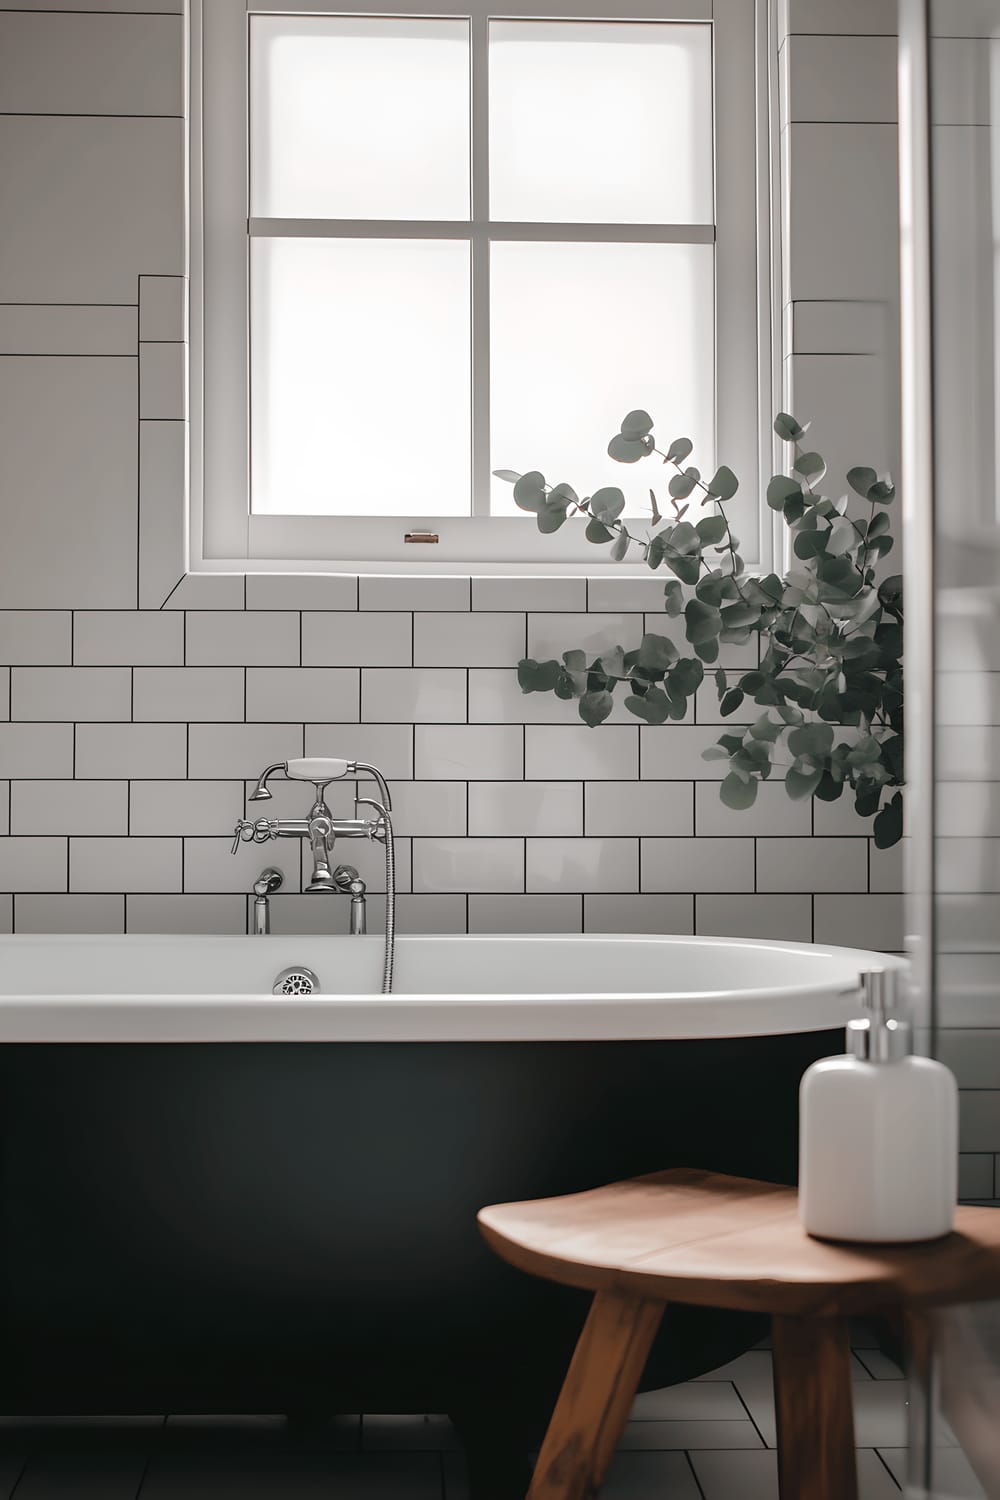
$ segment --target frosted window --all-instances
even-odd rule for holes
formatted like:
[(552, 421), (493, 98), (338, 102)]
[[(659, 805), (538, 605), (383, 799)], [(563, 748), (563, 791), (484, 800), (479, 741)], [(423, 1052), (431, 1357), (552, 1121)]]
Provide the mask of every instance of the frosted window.
[(470, 513), (470, 251), (467, 241), (329, 240), (302, 238), (253, 240), (251, 256), (251, 341), (252, 509), (259, 513), (428, 516)]
[(712, 164), (713, 134), (711, 45), (709, 25), (581, 22), (494, 22), (490, 23), (490, 209), (493, 219), (531, 222), (710, 223), (714, 221)]
[(255, 16), (251, 21), (251, 213), (258, 217), (385, 219), (466, 219), (470, 213), (469, 34), (466, 20), (329, 17)]
[[(629, 408), (644, 408), (654, 415), (657, 437), (689, 436), (695, 443), (694, 461), (707, 469), (714, 459), (713, 248), (703, 245), (570, 244), (497, 242), (491, 250), (491, 468), (541, 469), (550, 482), (568, 482), (582, 494), (611, 483), (625, 490), (630, 514), (649, 514), (648, 487), (659, 488), (663, 510), (668, 472), (647, 460), (634, 468), (609, 459), (605, 447)], [(522, 514), (513, 503), (510, 484), (493, 480), (492, 507), (495, 514)]]

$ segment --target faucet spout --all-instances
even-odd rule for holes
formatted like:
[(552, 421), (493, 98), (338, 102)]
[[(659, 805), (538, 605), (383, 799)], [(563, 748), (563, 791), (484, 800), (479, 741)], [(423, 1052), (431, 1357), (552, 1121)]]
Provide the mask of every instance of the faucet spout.
[(273, 795), (267, 785), (269, 777), (277, 771), (286, 769), (287, 763), (283, 761), (271, 764), (260, 774), (255, 788), (248, 798), (249, 801), (270, 800)]

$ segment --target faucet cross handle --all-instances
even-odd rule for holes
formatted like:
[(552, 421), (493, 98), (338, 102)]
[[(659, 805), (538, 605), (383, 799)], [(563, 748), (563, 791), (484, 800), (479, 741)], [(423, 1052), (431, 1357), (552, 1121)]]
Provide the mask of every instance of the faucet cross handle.
[(384, 842), (386, 837), (387, 823), (387, 810), (384, 804), (374, 799), (364, 798), (356, 798), (356, 808), (364, 806), (373, 808), (378, 816), (374, 819), (368, 820), (367, 837), (373, 841)]
[(241, 842), (265, 843), (274, 836), (274, 825), (272, 820), (261, 818), (255, 821), (240, 818), (237, 822), (234, 829), (234, 838), (231, 853), (235, 855)]

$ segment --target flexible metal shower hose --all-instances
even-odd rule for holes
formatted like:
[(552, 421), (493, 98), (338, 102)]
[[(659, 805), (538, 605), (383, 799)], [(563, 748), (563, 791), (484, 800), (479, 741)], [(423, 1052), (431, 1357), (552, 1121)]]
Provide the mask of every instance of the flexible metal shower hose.
[(391, 816), (384, 805), (381, 809), (381, 816), (385, 824), (385, 847), (386, 903), (384, 927), (384, 956), (382, 994), (389, 994), (392, 990), (394, 959), (395, 919), (395, 872), (394, 839)]

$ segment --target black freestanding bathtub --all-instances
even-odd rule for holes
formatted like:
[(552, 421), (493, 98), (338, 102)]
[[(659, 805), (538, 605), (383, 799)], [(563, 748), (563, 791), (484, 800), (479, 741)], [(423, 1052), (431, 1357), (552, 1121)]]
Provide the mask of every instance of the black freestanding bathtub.
[[(0, 1411), (23, 1413), (447, 1411), (468, 1434), (538, 1430), (548, 1414), (586, 1310), (586, 1297), (524, 1276), (494, 1258), (479, 1238), (474, 1215), (486, 1203), (561, 1193), (679, 1164), (794, 1182), (797, 1081), (812, 1059), (841, 1049), (837, 1029), (855, 1009), (858, 972), (891, 959), (845, 950), (686, 938), (400, 938), (396, 996), (373, 996), (381, 949), (376, 938), (0, 938), (0, 1121), (2, 1210)], [(763, 1331), (754, 1319), (708, 1310), (670, 1309), (646, 1370), (647, 1388), (689, 1378), (743, 1352)], [(289, 963), (310, 965), (324, 990), (310, 999), (272, 997), (272, 979)]]

